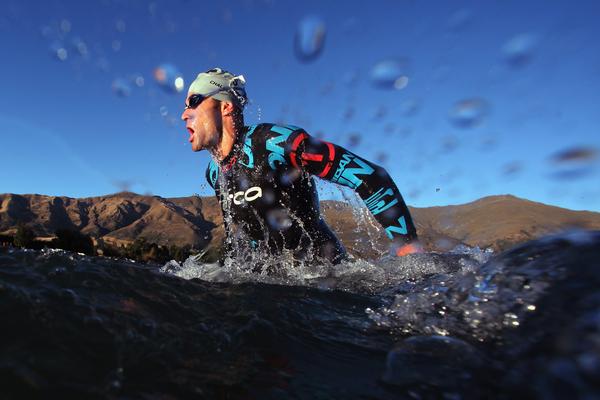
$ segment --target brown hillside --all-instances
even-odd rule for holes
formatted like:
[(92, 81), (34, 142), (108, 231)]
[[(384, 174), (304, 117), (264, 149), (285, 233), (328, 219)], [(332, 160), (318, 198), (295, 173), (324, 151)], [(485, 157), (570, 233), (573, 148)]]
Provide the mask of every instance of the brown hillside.
[[(220, 246), (224, 236), (221, 211), (214, 197), (162, 198), (158, 196), (144, 196), (126, 192), (111, 195), (79, 199), (39, 195), (0, 194), (0, 233), (13, 234), (19, 222), (23, 222), (32, 228), (38, 236), (52, 236), (57, 229), (72, 229), (109, 242), (128, 243), (140, 237), (159, 244), (191, 245), (198, 249), (210, 246)], [(568, 210), (505, 195), (488, 197), (463, 205), (410, 209), (421, 239), (429, 250), (447, 250), (460, 243), (472, 246), (489, 247), (500, 250), (537, 237), (571, 227), (590, 229), (600, 229), (600, 213)], [(351, 252), (365, 256), (373, 256), (385, 252), (389, 242), (382, 229), (364, 207), (357, 209), (336, 201), (323, 201), (322, 206), (324, 217)]]

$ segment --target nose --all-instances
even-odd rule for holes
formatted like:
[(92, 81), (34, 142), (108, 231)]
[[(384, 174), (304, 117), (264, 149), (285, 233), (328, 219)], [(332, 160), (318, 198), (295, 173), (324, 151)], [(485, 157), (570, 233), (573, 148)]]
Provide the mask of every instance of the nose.
[(181, 118), (184, 122), (188, 120), (186, 119), (189, 119), (189, 117), (188, 113), (189, 109), (185, 109), (182, 114), (181, 117)]

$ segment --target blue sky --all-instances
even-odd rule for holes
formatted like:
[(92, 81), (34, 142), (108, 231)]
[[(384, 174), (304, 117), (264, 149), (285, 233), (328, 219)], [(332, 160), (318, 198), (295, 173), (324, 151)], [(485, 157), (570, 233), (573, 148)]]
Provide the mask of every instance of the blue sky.
[[(0, 125), (3, 167), (0, 173), (0, 193), (35, 193), (81, 197), (101, 195), (125, 189), (168, 197), (212, 194), (203, 177), (209, 154), (192, 152), (180, 117), (186, 92), (167, 91), (156, 83), (153, 70), (167, 63), (179, 70), (187, 86), (197, 74), (216, 65), (245, 76), (251, 103), (246, 112), (247, 123), (283, 122), (304, 127), (308, 132), (345, 146), (361, 156), (386, 166), (409, 204), (420, 207), (463, 203), (492, 194), (509, 194), (568, 208), (600, 211), (600, 89), (599, 3), (594, 1), (424, 1), (408, 0), (348, 1), (234, 0), (225, 2), (185, 1), (8, 1), (0, 5), (0, 47), (4, 61), (0, 67)], [(319, 55), (311, 61), (302, 60), (294, 51), (294, 38), (309, 17), (321, 20), (326, 32)], [(381, 62), (397, 62), (403, 86), (383, 88), (374, 84), (373, 70)], [(456, 105), (462, 103), (468, 124), (461, 124), (451, 117)], [(127, 96), (114, 90), (115, 82), (126, 82)], [(340, 196), (332, 186), (323, 185), (324, 196)], [(310, 29), (301, 37), (312, 38)]]

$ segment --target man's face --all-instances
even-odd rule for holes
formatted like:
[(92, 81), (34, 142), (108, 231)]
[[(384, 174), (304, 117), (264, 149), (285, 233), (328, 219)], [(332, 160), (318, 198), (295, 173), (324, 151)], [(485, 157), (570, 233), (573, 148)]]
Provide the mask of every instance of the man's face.
[[(207, 98), (200, 103), (196, 108), (186, 108), (181, 116), (182, 120), (186, 123), (186, 127), (190, 135), (189, 141), (192, 145), (192, 151), (200, 151), (206, 149), (211, 150), (216, 149), (222, 129), (222, 117), (218, 102), (211, 98)], [(186, 104), (189, 104), (189, 99), (190, 93), (186, 99)]]

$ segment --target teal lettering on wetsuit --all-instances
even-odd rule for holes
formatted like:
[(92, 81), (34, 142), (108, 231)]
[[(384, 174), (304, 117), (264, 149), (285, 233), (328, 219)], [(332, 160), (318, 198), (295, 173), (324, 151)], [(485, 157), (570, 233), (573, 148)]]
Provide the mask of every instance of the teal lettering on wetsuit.
[[(338, 261), (344, 252), (339, 241), (320, 217), (318, 197), (312, 176), (316, 176), (354, 189), (383, 228), (391, 240), (405, 243), (417, 238), (416, 230), (408, 209), (389, 174), (382, 168), (363, 159), (340, 146), (313, 138), (301, 128), (268, 124), (259, 124), (244, 129), (245, 136), (234, 146), (226, 168), (221, 168), (219, 163), (210, 162), (206, 172), (207, 181), (212, 185), (228, 224), (235, 225), (242, 230), (248, 239), (275, 253), (290, 249), (300, 255), (305, 252)], [(289, 225), (278, 224), (272, 217), (284, 208), (286, 215), (294, 216)], [(290, 167), (297, 168), (302, 173), (291, 173)], [(224, 221), (227, 236), (232, 235)], [(223, 188), (216, 183), (221, 180), (225, 183)], [(221, 194), (224, 187), (230, 190)]]
[(390, 239), (394, 238), (392, 234), (393, 233), (398, 233), (404, 235), (408, 234), (405, 218), (406, 217), (402, 216), (396, 221), (400, 224), (399, 228), (398, 226), (390, 226), (385, 229), (387, 235)]
[(284, 156), (284, 148), (278, 144), (285, 142), (293, 131), (292, 129), (285, 127), (277, 126), (273, 126), (270, 130), (279, 134), (279, 135), (272, 138), (266, 140), (266, 148), (270, 153), (268, 156), (268, 164), (274, 171), (277, 167), (276, 162), (279, 165), (285, 165), (286, 163)]
[(383, 199), (386, 196), (393, 196), (394, 194), (393, 190), (389, 187), (386, 191), (382, 188), (375, 193), (364, 201), (372, 215), (377, 215), (382, 212), (388, 209), (398, 203), (398, 199), (394, 198), (388, 203)]
[(208, 175), (209, 181), (211, 184), (214, 189), (216, 186), (218, 175), (219, 170), (218, 166), (215, 162), (215, 161), (211, 159), (209, 163), (208, 170)]
[[(339, 163), (339, 166), (332, 179), (333, 182), (356, 189), (364, 182), (355, 175), (370, 175), (375, 171), (372, 167), (359, 158), (349, 153), (344, 153)], [(359, 165), (359, 168), (345, 168), (352, 161)]]
[(239, 163), (249, 168), (254, 168), (254, 158), (252, 150), (252, 139), (251, 137), (256, 128), (257, 125), (252, 125), (246, 135), (246, 137), (244, 143), (243, 150), (247, 157), (248, 161), (244, 163), (241, 159)]

